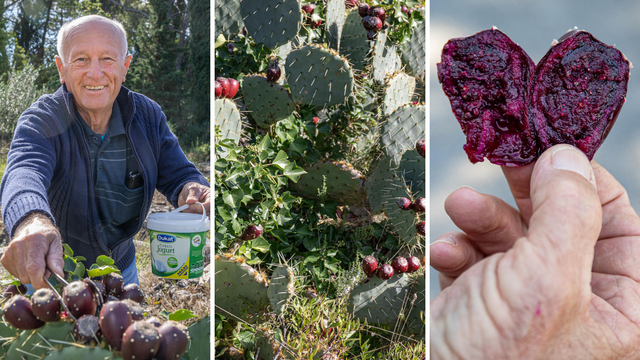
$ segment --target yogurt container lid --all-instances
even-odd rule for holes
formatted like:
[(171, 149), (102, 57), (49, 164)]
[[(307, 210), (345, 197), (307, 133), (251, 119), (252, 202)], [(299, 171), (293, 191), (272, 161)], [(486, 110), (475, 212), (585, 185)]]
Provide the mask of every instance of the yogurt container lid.
[(203, 214), (199, 214), (181, 213), (180, 211), (187, 209), (190, 205), (184, 205), (168, 213), (158, 213), (150, 214), (147, 219), (147, 226), (150, 230), (171, 232), (184, 233), (199, 232), (208, 231), (210, 228), (210, 220), (207, 216), (206, 211), (201, 203), (196, 203), (203, 207)]

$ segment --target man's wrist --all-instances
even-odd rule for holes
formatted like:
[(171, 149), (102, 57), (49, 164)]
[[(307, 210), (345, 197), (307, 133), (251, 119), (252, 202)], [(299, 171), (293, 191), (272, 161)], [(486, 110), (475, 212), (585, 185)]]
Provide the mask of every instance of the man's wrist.
[(22, 219), (15, 228), (12, 238), (14, 238), (19, 235), (22, 231), (30, 225), (37, 221), (47, 224), (54, 228), (56, 228), (52, 220), (46, 213), (38, 211), (34, 211)]

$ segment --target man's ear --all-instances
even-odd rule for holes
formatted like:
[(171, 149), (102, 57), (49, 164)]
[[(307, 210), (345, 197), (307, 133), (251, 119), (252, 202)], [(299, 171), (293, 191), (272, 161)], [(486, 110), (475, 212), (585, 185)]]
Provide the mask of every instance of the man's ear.
[(56, 64), (59, 74), (61, 84), (63, 84), (65, 83), (64, 74), (62, 70), (63, 66), (63, 63), (61, 57), (56, 55), (55, 58)]
[(131, 54), (130, 54), (125, 57), (124, 67), (125, 65), (125, 70), (123, 76), (122, 82), (125, 82), (126, 78), (126, 75), (129, 69), (130, 64), (132, 56)]

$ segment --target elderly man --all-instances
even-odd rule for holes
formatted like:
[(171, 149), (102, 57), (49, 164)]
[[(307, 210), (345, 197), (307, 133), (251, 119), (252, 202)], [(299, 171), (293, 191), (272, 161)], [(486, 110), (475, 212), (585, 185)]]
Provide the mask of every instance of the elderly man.
[(91, 265), (99, 255), (108, 255), (114, 259), (126, 283), (138, 282), (133, 237), (140, 229), (148, 213), (155, 188), (163, 193), (175, 207), (190, 203), (189, 211), (202, 213), (199, 201), (208, 212), (210, 199), (209, 183), (187, 158), (167, 125), (165, 116), (155, 102), (122, 86), (131, 62), (124, 28), (121, 24), (100, 16), (86, 16), (65, 24), (59, 31), (56, 61), (62, 85), (54, 94), (43, 96), (20, 116), (14, 136), (1, 185), (1, 203), (4, 223), (12, 240), (0, 261), (5, 268), (22, 282), (38, 288), (46, 286), (43, 277), (50, 276), (49, 269), (63, 275), (63, 241), (71, 246), (75, 253), (87, 259), (85, 265)]

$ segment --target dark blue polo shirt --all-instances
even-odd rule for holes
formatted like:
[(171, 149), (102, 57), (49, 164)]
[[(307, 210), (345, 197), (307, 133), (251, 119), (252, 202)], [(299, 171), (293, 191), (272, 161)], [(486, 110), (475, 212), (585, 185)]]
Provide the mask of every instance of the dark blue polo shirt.
[(91, 159), (91, 168), (96, 206), (100, 223), (99, 228), (103, 243), (110, 249), (121, 239), (127, 228), (139, 218), (144, 197), (143, 186), (133, 189), (127, 188), (126, 183), (129, 173), (138, 171), (138, 164), (129, 142), (125, 133), (124, 124), (118, 103), (114, 102), (111, 118), (107, 130), (103, 136), (95, 133), (76, 111), (76, 117), (83, 128)]

